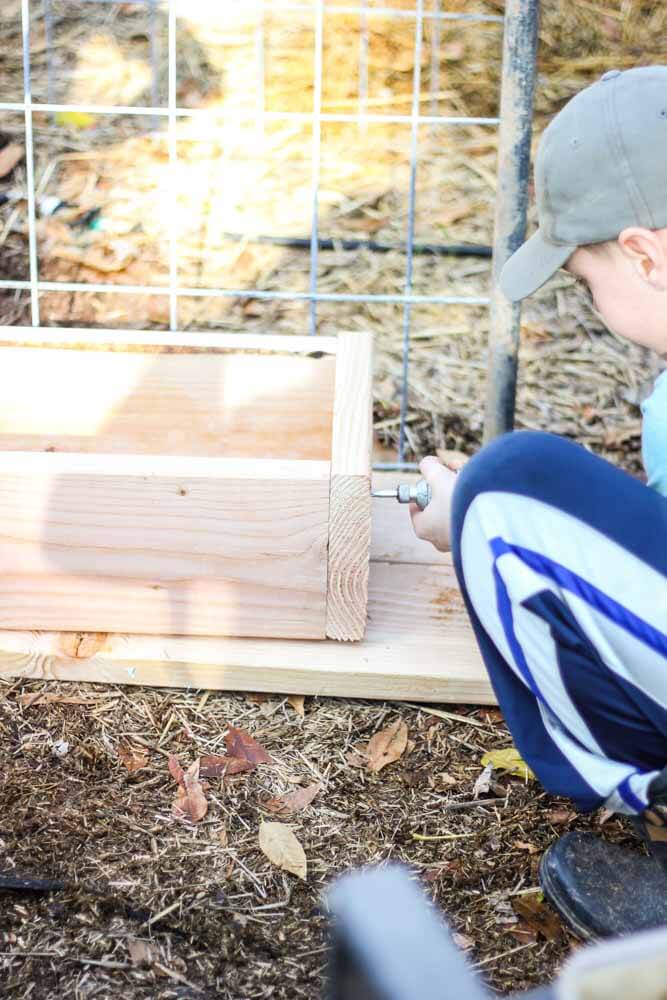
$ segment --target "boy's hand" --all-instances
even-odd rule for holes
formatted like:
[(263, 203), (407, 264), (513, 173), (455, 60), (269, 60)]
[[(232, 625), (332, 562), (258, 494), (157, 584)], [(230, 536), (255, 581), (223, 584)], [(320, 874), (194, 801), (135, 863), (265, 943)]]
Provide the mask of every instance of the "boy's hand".
[(416, 504), (410, 504), (410, 512), (415, 533), (419, 538), (431, 542), (435, 548), (443, 552), (450, 551), (450, 514), (451, 500), (457, 476), (455, 472), (443, 466), (435, 456), (427, 456), (420, 464), (421, 473), (431, 487), (433, 497), (425, 510), (421, 511)]

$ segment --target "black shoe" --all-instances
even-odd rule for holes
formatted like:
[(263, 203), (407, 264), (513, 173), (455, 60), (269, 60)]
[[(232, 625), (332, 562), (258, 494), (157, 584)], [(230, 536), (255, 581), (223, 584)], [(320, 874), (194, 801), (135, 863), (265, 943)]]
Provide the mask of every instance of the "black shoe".
[(650, 784), (648, 788), (649, 805), (642, 814), (632, 817), (633, 825), (644, 841), (651, 855), (661, 866), (667, 875), (667, 769), (664, 769)]
[(542, 857), (539, 868), (539, 879), (547, 900), (576, 935), (584, 939), (615, 936), (667, 925), (667, 872), (653, 859), (588, 834), (572, 832), (565, 835), (553, 844)]

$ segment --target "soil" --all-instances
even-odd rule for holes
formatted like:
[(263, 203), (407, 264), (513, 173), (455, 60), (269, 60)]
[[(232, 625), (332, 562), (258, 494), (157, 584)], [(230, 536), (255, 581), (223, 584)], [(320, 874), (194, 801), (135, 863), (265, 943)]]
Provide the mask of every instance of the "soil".
[[(0, 736), (4, 760), (0, 778), (2, 868), (5, 872), (63, 880), (65, 889), (50, 894), (2, 893), (0, 940), (3, 997), (54, 1000), (61, 997), (194, 998), (314, 997), (320, 995), (327, 960), (328, 924), (322, 893), (336, 875), (360, 865), (402, 861), (415, 873), (426, 896), (441, 908), (469, 960), (503, 994), (549, 980), (577, 944), (554, 918), (547, 940), (514, 909), (516, 901), (531, 898), (545, 918), (535, 871), (541, 851), (566, 829), (599, 829), (603, 815), (577, 816), (565, 801), (546, 796), (535, 781), (494, 771), (491, 787), (474, 801), (483, 752), (512, 744), (498, 709), (445, 706), (462, 721), (439, 718), (427, 708), (332, 699), (307, 699), (303, 718), (283, 699), (99, 686), (5, 682), (0, 704)], [(171, 815), (176, 786), (167, 766), (170, 752), (185, 766), (204, 754), (224, 752), (223, 736), (230, 723), (255, 737), (275, 762), (233, 777), (208, 779), (208, 813), (198, 824)], [(306, 882), (275, 867), (259, 850), (258, 831), (262, 820), (288, 822), (303, 847), (309, 867)], [(408, 745), (401, 758), (374, 774), (364, 764), (363, 749), (372, 735), (400, 718), (408, 725)], [(323, 787), (303, 813), (283, 818), (268, 811), (268, 800), (315, 781)], [(620, 842), (632, 837), (620, 818), (606, 821), (603, 834)], [(145, 754), (146, 765), (131, 774), (121, 758), (127, 750)], [(26, 702), (40, 692), (51, 697), (91, 699), (84, 704)], [(145, 942), (145, 966), (132, 957), (138, 942)]]

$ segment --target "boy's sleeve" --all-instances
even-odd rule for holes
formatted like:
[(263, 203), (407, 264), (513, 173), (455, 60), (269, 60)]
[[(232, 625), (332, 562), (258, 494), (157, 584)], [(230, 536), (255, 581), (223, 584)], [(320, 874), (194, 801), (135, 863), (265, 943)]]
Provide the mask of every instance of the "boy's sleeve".
[(641, 405), (643, 417), (642, 438), (642, 449), (643, 461), (648, 479), (648, 485), (667, 497), (667, 372), (663, 372), (656, 381), (653, 392)]

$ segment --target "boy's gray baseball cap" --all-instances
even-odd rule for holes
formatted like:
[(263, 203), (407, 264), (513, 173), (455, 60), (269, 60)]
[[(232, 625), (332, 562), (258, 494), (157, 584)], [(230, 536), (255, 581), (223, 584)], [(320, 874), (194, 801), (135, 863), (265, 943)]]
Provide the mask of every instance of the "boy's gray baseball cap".
[(541, 137), (535, 164), (535, 187), (539, 227), (535, 234), (510, 257), (501, 271), (500, 286), (505, 295), (514, 302), (536, 291), (565, 263), (578, 246), (615, 239), (624, 228), (635, 225), (655, 230), (667, 226), (667, 65), (606, 72), (599, 81), (577, 94), (553, 119)]

